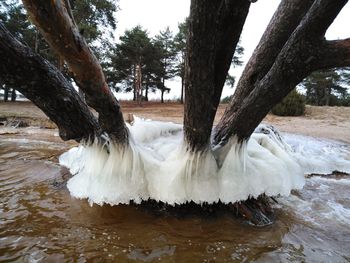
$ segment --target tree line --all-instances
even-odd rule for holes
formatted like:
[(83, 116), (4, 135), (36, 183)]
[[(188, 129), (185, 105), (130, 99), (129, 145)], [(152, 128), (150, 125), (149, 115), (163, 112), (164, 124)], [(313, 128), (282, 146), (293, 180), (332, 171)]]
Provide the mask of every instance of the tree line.
[(302, 82), (300, 86), (305, 89), (305, 100), (307, 104), (319, 106), (350, 106), (350, 70), (349, 66), (344, 68), (337, 68), (327, 69), (319, 71), (314, 72)]
[[(109, 87), (118, 92), (132, 92), (134, 101), (148, 101), (149, 93), (160, 92), (160, 100), (164, 103), (164, 94), (170, 90), (166, 83), (178, 76), (181, 80), (180, 103), (184, 102), (186, 44), (188, 25), (187, 21), (178, 24), (178, 32), (175, 34), (167, 27), (155, 36), (150, 38), (149, 32), (140, 25), (125, 31), (117, 43), (111, 43), (117, 22), (113, 14), (118, 10), (118, 4), (110, 0), (95, 1), (81, 0), (71, 0), (67, 2), (70, 6), (75, 23), (101, 63)], [(58, 67), (69, 80), (74, 79), (65, 63), (63, 58), (50, 48), (37, 28), (33, 26), (27, 18), (26, 11), (19, 0), (4, 0), (0, 5), (0, 20), (4, 25), (16, 38), (25, 43), (37, 53)], [(232, 60), (232, 66), (241, 66), (243, 62), (241, 60), (244, 50), (239, 44)], [(10, 93), (13, 101), (17, 98), (15, 88), (2, 84), (4, 91), (4, 100), (7, 101)], [(233, 75), (227, 74), (226, 84), (233, 87), (235, 82)]]

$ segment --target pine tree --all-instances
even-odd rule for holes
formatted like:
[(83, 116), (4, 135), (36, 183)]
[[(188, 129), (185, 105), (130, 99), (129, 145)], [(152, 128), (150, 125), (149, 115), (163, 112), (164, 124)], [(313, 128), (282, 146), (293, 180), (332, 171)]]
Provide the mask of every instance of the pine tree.
[[(110, 85), (117, 91), (124, 91), (126, 92), (133, 91), (134, 95), (133, 97), (134, 101), (142, 99), (144, 89), (146, 93), (146, 100), (148, 100), (148, 93), (149, 89), (155, 90), (155, 88), (160, 86), (160, 75), (162, 74), (161, 59), (162, 54), (159, 48), (157, 49), (153, 44), (149, 36), (147, 31), (140, 26), (136, 26), (130, 30), (126, 30), (123, 36), (120, 37), (120, 43), (116, 45), (116, 46), (109, 55), (110, 59), (108, 78), (107, 79)], [(138, 93), (137, 80), (138, 76), (137, 69), (140, 69), (141, 79), (141, 89)]]
[(173, 35), (168, 26), (164, 31), (160, 31), (160, 33), (155, 37), (154, 41), (154, 45), (160, 50), (161, 58), (162, 71), (160, 76), (161, 78), (161, 85), (159, 82), (159, 88), (161, 92), (161, 102), (164, 103), (164, 93), (171, 91), (165, 84), (166, 81), (172, 79), (175, 75), (176, 70), (175, 69), (175, 65), (176, 55), (177, 51), (174, 45), (174, 39)]
[(306, 88), (306, 102), (312, 105), (323, 106), (328, 106), (341, 105), (341, 101), (345, 99), (348, 94), (348, 88), (350, 81), (348, 77), (350, 72), (349, 68), (344, 68), (342, 69), (332, 69), (322, 70), (314, 72), (301, 83)]
[(175, 35), (174, 40), (174, 46), (177, 53), (176, 60), (175, 71), (175, 75), (181, 78), (181, 95), (180, 100), (182, 104), (184, 100), (185, 75), (185, 63), (186, 49), (186, 45), (188, 26), (188, 21), (187, 19), (183, 22), (178, 24), (178, 33)]
[[(113, 13), (117, 11), (117, 5), (111, 0), (69, 0), (70, 6), (74, 15), (74, 19), (78, 26), (80, 31), (84, 36), (86, 40), (94, 51), (98, 58), (103, 61), (104, 58), (103, 47), (107, 46), (108, 36), (102, 32), (113, 32), (116, 27), (116, 22)], [(66, 66), (64, 66), (64, 60), (59, 57), (56, 53), (52, 51), (48, 44), (44, 40), (42, 36), (36, 28), (29, 21), (24, 7), (21, 1), (17, 0), (3, 0), (0, 4), (0, 22), (19, 40), (25, 43), (36, 52), (55, 65), (64, 73), (67, 78), (71, 80), (71, 77)], [(15, 90), (13, 87), (3, 87), (5, 91), (4, 94), (4, 100), (7, 101), (9, 94), (9, 90), (11, 90), (11, 99), (12, 101), (16, 99)], [(98, 41), (99, 45), (93, 45)]]

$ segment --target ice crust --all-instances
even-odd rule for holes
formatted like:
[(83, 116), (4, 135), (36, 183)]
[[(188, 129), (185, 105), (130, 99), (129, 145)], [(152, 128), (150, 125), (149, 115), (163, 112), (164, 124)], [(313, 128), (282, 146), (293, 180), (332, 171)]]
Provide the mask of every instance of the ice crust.
[[(144, 200), (152, 199), (170, 204), (180, 204), (192, 201), (199, 203), (212, 203), (220, 201), (227, 203), (232, 203), (262, 194), (288, 196), (292, 189), (301, 189), (305, 182), (304, 173), (312, 171), (330, 172), (339, 166), (345, 171), (350, 171), (350, 161), (345, 159), (342, 152), (335, 156), (333, 147), (333, 160), (338, 162), (327, 165), (327, 145), (323, 145), (325, 149), (319, 149), (320, 145), (314, 144), (301, 147), (305, 137), (287, 136), (292, 145), (287, 144), (277, 131), (268, 126), (260, 126), (247, 142), (239, 143), (235, 138), (231, 138), (224, 149), (209, 150), (195, 153), (187, 151), (183, 139), (182, 126), (174, 123), (145, 120), (135, 117), (133, 125), (129, 126), (130, 136), (130, 144), (126, 147), (121, 147), (110, 143), (108, 151), (96, 143), (88, 146), (81, 145), (72, 149), (60, 156), (60, 164), (69, 168), (74, 176), (69, 180), (67, 185), (70, 192), (75, 198), (87, 198), (91, 204), (95, 203), (101, 205), (105, 203), (113, 205), (129, 203), (131, 200), (138, 203)], [(323, 154), (325, 159), (318, 159)]]

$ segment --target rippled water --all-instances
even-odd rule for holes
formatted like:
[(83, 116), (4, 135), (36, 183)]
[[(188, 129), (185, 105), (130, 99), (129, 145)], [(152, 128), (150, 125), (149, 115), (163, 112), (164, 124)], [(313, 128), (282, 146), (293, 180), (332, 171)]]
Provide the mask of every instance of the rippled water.
[(158, 216), (138, 207), (124, 206), (96, 206), (90, 207), (86, 200), (77, 200), (71, 197), (65, 186), (65, 180), (70, 176), (65, 168), (60, 167), (57, 163), (57, 156), (71, 146), (61, 142), (50, 134), (37, 130), (20, 134), (0, 135), (0, 262), (7, 262), (129, 262), (280, 262), (350, 262), (350, 178), (325, 178), (315, 177), (308, 179), (304, 189), (287, 198), (278, 198), (279, 204), (276, 209), (278, 219), (274, 225), (263, 228), (252, 227), (239, 220), (225, 215), (207, 218), (196, 216), (177, 218), (170, 216)]

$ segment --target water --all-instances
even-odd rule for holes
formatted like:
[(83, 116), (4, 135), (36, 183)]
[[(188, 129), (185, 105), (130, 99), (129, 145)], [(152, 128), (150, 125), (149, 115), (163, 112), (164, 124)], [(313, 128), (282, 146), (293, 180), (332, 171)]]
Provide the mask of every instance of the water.
[(279, 203), (276, 208), (277, 220), (274, 225), (263, 228), (253, 227), (227, 215), (207, 218), (196, 216), (181, 218), (169, 216), (157, 216), (138, 207), (122, 205), (112, 207), (107, 205), (101, 207), (96, 205), (90, 207), (86, 200), (79, 200), (71, 197), (65, 185), (66, 180), (70, 177), (66, 169), (57, 164), (57, 157), (72, 146), (61, 142), (55, 137), (43, 131), (26, 129), (19, 134), (0, 135), (0, 262), (169, 262), (350, 262), (350, 199), (349, 194), (350, 178), (329, 178), (314, 177), (306, 180), (306, 184), (303, 190), (294, 193), (290, 197), (278, 198)]

